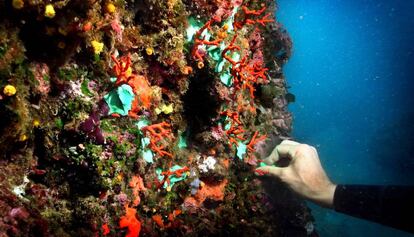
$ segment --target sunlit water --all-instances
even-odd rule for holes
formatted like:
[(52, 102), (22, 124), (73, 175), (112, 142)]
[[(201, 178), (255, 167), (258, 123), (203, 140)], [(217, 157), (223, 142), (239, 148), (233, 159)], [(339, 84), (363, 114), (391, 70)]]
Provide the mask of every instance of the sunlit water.
[[(296, 95), (296, 102), (290, 105), (290, 110), (294, 115), (294, 126), (293, 135), (299, 141), (309, 143), (317, 147), (324, 165), (330, 177), (337, 183), (370, 184), (414, 184), (414, 5), (414, 1), (402, 0), (279, 0), (278, 18), (285, 26), (292, 38), (294, 47), (293, 56), (285, 67), (285, 72), (291, 92)], [(317, 228), (321, 236), (413, 236), (406, 233), (335, 213), (331, 211), (312, 206), (316, 221)]]

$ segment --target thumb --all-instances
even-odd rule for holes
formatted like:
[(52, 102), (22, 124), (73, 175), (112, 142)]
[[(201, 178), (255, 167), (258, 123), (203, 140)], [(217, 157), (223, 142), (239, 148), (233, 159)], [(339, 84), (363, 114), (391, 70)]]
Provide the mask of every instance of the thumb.
[(271, 166), (265, 166), (258, 168), (255, 170), (255, 174), (260, 176), (267, 175), (275, 176), (281, 178), (281, 176), (285, 173), (285, 169), (287, 168), (283, 168)]

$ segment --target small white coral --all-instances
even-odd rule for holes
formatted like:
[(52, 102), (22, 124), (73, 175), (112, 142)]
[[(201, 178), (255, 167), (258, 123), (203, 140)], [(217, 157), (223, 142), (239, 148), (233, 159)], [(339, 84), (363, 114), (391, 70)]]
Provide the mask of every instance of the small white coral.
[(22, 199), (26, 199), (24, 197), (25, 193), (25, 189), (27, 185), (30, 181), (27, 176), (24, 176), (23, 183), (20, 185), (14, 187), (12, 191), (15, 195)]
[(210, 170), (214, 170), (215, 166), (215, 165), (217, 162), (217, 161), (214, 157), (210, 156), (209, 156), (203, 160), (203, 161), (198, 167), (201, 173), (206, 173)]

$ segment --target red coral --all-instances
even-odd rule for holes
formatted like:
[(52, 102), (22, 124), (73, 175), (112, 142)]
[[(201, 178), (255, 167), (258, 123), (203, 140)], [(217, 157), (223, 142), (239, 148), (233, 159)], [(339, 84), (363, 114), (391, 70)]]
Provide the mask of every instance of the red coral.
[(238, 112), (233, 112), (229, 110), (227, 110), (223, 112), (222, 111), (221, 115), (224, 115), (231, 119), (231, 125), (230, 129), (226, 131), (229, 141), (229, 146), (235, 145), (237, 146), (238, 141), (235, 139), (243, 140), (241, 141), (245, 140), (243, 133), (245, 132), (242, 122), (240, 121)]
[(247, 89), (249, 92), (251, 98), (253, 99), (254, 97), (254, 92), (255, 90), (254, 85), (260, 82), (259, 79), (262, 79), (263, 84), (268, 82), (267, 78), (266, 73), (269, 69), (261, 67), (262, 66), (257, 63), (256, 62), (253, 66), (249, 66), (247, 65), (242, 69), (244, 69), (243, 73), (239, 74), (239, 83), (241, 83), (243, 89)]
[(239, 64), (242, 62), (235, 62), (231, 57), (227, 56), (227, 52), (229, 51), (240, 50), (241, 48), (239, 46), (235, 45), (235, 42), (237, 38), (238, 34), (235, 34), (233, 37), (233, 38), (229, 45), (224, 49), (222, 53), (222, 57), (224, 58), (233, 65), (233, 68), (237, 66), (237, 64)]
[(126, 83), (128, 79), (131, 75), (131, 59), (129, 54), (125, 56), (120, 58), (119, 62), (113, 54), (111, 57), (115, 64), (113, 68), (113, 70), (115, 73), (117, 78), (116, 85), (120, 85)]
[(256, 165), (257, 161), (257, 160), (254, 155), (255, 147), (259, 142), (264, 140), (268, 137), (265, 135), (263, 135), (259, 137), (257, 137), (258, 133), (258, 131), (256, 131), (253, 136), (249, 143), (247, 145), (247, 149), (249, 154), (248, 155), (248, 159), (247, 163), (254, 165)]
[(172, 154), (164, 150), (168, 144), (173, 138), (172, 132), (171, 129), (171, 125), (166, 122), (161, 122), (163, 123), (154, 124), (145, 127), (141, 130), (148, 133), (150, 137), (150, 141), (149, 148), (153, 151), (159, 154), (161, 157), (166, 156), (167, 156), (171, 158), (174, 156)]
[(138, 118), (138, 113), (143, 109), (149, 109), (151, 104), (152, 94), (152, 90), (148, 81), (144, 76), (134, 74), (132, 72), (130, 55), (129, 55), (120, 58), (118, 61), (113, 54), (111, 57), (115, 64), (113, 70), (117, 78), (115, 85), (118, 86), (124, 84), (128, 84), (132, 88), (135, 95), (134, 101), (132, 103), (132, 107), (128, 114), (131, 118)]
[(170, 184), (170, 176), (175, 175), (177, 177), (181, 177), (183, 174), (184, 173), (190, 170), (187, 166), (183, 167), (183, 168), (173, 171), (168, 170), (161, 173), (162, 177), (163, 175), (164, 177), (162, 181), (158, 183), (157, 188), (161, 188), (164, 184), (166, 181), (169, 186)]
[(240, 21), (234, 21), (233, 25), (236, 30), (243, 28), (244, 25), (250, 25), (259, 24), (263, 26), (267, 23), (273, 22), (275, 20), (269, 18), (271, 14), (269, 13), (257, 19), (251, 19), (255, 16), (259, 16), (263, 14), (266, 10), (266, 7), (261, 8), (263, 9), (257, 10), (251, 10), (246, 7), (247, 6), (242, 6), (242, 9), (244, 14), (244, 18)]
[(204, 36), (200, 39), (201, 36), (204, 30), (209, 29), (207, 30), (211, 30), (211, 24), (216, 21), (215, 19), (211, 19), (202, 27), (197, 31), (194, 37), (194, 42), (195, 42), (193, 47), (192, 54), (193, 58), (197, 61), (202, 62), (204, 61), (203, 57), (204, 55), (205, 54), (200, 52), (200, 48), (199, 47), (203, 45), (214, 45), (218, 46), (222, 41), (222, 39), (219, 39), (212, 41), (205, 40), (205, 36)]
[(255, 172), (258, 173), (256, 174), (261, 176), (269, 174), (270, 172), (257, 169), (256, 168)]
[(254, 151), (254, 147), (257, 143), (266, 139), (268, 137), (265, 135), (258, 137), (257, 138), (258, 132), (259, 131), (256, 131), (253, 136), (250, 142), (248, 143), (247, 148), (250, 151)]
[(154, 215), (152, 216), (152, 220), (159, 226), (157, 227), (164, 228), (164, 223), (161, 215), (159, 214)]
[[(256, 83), (263, 82), (263, 83), (268, 82), (266, 75), (267, 70), (269, 69), (262, 67), (261, 62), (256, 62), (251, 66), (248, 65), (250, 64), (247, 60), (247, 56), (244, 56), (242, 60), (236, 62), (230, 57), (227, 54), (229, 51), (240, 50), (240, 46), (234, 45), (238, 35), (236, 33), (228, 46), (224, 49), (222, 53), (222, 57), (226, 59), (231, 65), (232, 63), (231, 73), (233, 77), (234, 88), (237, 90), (241, 89), (248, 90), (249, 94), (252, 99), (254, 98), (254, 93), (255, 89), (254, 86)], [(262, 79), (261, 81), (258, 79)]]
[(105, 236), (109, 234), (110, 232), (110, 231), (109, 227), (107, 223), (106, 223), (102, 225), (102, 234)]
[(123, 216), (121, 218), (119, 222), (119, 227), (122, 228), (128, 228), (128, 232), (126, 236), (124, 237), (139, 237), (139, 235), (141, 228), (141, 223), (136, 217), (136, 209), (125, 206), (126, 214)]

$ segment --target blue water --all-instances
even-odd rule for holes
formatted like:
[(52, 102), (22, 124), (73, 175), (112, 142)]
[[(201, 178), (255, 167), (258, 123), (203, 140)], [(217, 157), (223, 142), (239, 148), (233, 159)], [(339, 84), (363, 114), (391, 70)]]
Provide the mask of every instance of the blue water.
[[(296, 102), (290, 105), (290, 110), (294, 116), (293, 136), (299, 141), (311, 144), (317, 147), (323, 164), (332, 180), (337, 183), (370, 184), (414, 184), (414, 1), (402, 0), (278, 0), (279, 6), (278, 17), (292, 37), (294, 51), (292, 57), (284, 69), (291, 92), (296, 95)], [(316, 219), (316, 226), (321, 236), (414, 236), (409, 234), (311, 205)]]

